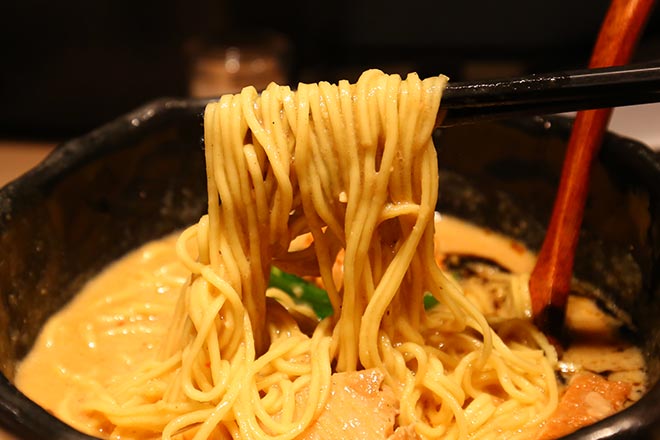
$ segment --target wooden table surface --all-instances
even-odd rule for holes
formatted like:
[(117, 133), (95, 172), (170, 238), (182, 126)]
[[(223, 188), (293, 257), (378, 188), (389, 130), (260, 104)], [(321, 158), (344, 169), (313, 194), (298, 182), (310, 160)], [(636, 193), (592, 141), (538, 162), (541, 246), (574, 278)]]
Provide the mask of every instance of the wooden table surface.
[(2, 140), (0, 143), (0, 187), (12, 180), (18, 177), (40, 162), (55, 147), (56, 143), (52, 142), (41, 142)]

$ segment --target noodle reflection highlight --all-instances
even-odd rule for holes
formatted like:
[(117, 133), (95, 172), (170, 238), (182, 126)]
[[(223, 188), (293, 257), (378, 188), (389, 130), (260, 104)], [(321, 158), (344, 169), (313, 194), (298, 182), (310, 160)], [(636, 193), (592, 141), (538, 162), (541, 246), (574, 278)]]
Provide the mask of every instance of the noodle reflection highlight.
[[(523, 315), (506, 323), (506, 344), (474, 304), (439, 267), (434, 255), (434, 213), (438, 192), (438, 164), (431, 137), (446, 80), (443, 76), (421, 80), (413, 73), (405, 79), (373, 70), (364, 73), (356, 84), (300, 84), (297, 91), (273, 84), (260, 94), (252, 87), (208, 105), (204, 117), (209, 214), (180, 235), (176, 252), (191, 274), (179, 300), (169, 332), (158, 357), (97, 392), (99, 397), (85, 404), (88, 411), (98, 413), (113, 426), (113, 437), (147, 437), (159, 432), (165, 440), (186, 432), (191, 438), (293, 439), (308, 434), (330, 400), (333, 373), (375, 369), (384, 376), (384, 386), (399, 402), (395, 427), (411, 427), (421, 438), (528, 438), (557, 406), (557, 385), (551, 364), (557, 360), (553, 349)], [(266, 294), (272, 264), (299, 275), (321, 277), (335, 313), (319, 322), (311, 335), (304, 333), (291, 313), (295, 305), (280, 303)], [(291, 242), (308, 233), (314, 238), (304, 248), (294, 248)], [(430, 293), (439, 304), (425, 311), (423, 298)]]

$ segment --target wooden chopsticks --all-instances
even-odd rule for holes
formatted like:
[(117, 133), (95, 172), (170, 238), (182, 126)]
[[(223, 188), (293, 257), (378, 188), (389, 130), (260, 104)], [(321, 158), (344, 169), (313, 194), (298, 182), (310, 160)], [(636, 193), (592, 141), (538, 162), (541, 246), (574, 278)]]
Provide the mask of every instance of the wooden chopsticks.
[[(533, 313), (536, 323), (548, 333), (558, 335), (563, 327), (563, 321), (572, 275), (574, 257), (586, 199), (592, 161), (599, 149), (611, 115), (611, 108), (578, 112), (566, 151), (560, 183), (547, 233), (530, 280), (530, 288)], [(595, 68), (625, 64), (629, 61), (637, 41), (646, 22), (653, 4), (653, 0), (613, 0), (600, 31), (589, 66)]]

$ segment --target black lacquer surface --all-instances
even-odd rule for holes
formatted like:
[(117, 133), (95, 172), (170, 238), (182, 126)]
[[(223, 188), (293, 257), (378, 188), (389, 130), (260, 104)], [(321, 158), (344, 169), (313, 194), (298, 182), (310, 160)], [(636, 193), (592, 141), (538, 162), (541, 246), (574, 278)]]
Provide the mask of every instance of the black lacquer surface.
[(656, 102), (660, 99), (660, 66), (655, 62), (646, 64), (537, 74), (522, 77), (479, 81), (449, 83), (443, 95), (443, 107), (446, 111), (446, 116), (439, 122), (443, 127), (505, 117), (517, 117), (528, 115), (548, 114), (599, 108), (623, 106)]

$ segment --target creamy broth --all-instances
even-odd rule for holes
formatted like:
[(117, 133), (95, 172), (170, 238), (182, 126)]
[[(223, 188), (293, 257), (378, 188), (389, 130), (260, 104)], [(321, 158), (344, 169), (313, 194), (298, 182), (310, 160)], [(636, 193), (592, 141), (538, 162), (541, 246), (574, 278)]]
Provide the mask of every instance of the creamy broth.
[[(108, 438), (113, 427), (95, 413), (86, 411), (86, 400), (101, 388), (116, 385), (116, 379), (153, 358), (165, 336), (180, 292), (189, 274), (177, 258), (175, 251), (176, 236), (172, 235), (144, 245), (115, 263), (87, 284), (71, 303), (48, 321), (31, 351), (18, 368), (16, 386), (30, 398), (62, 420), (82, 432)], [(492, 266), (478, 262), (466, 264), (455, 277), (466, 293), (493, 324), (521, 315), (529, 317), (529, 299), (526, 287), (527, 276), (535, 261), (533, 254), (511, 239), (446, 216), (436, 216), (436, 245), (438, 261), (450, 267), (450, 255), (468, 255), (492, 261), (515, 274), (499, 279)], [(640, 350), (618, 336), (619, 322), (601, 310), (589, 298), (570, 296), (566, 325), (576, 337), (574, 343), (565, 351), (556, 367), (561, 390), (575, 372), (587, 370), (601, 375), (611, 381), (621, 381), (627, 384), (624, 406), (640, 398), (645, 386), (644, 363)], [(595, 394), (586, 399), (593, 404), (589, 414), (601, 419), (613, 411)]]
[(155, 356), (158, 346), (164, 339), (179, 293), (189, 274), (178, 261), (174, 249), (177, 236), (173, 235), (149, 243), (132, 252), (113, 264), (88, 283), (68, 305), (46, 323), (32, 350), (19, 367), (16, 377), (16, 384), (26, 395), (59, 418), (82, 432), (94, 435), (107, 436), (106, 428), (94, 417), (83, 410), (87, 396), (94, 395), (96, 387), (112, 384), (114, 378)]

